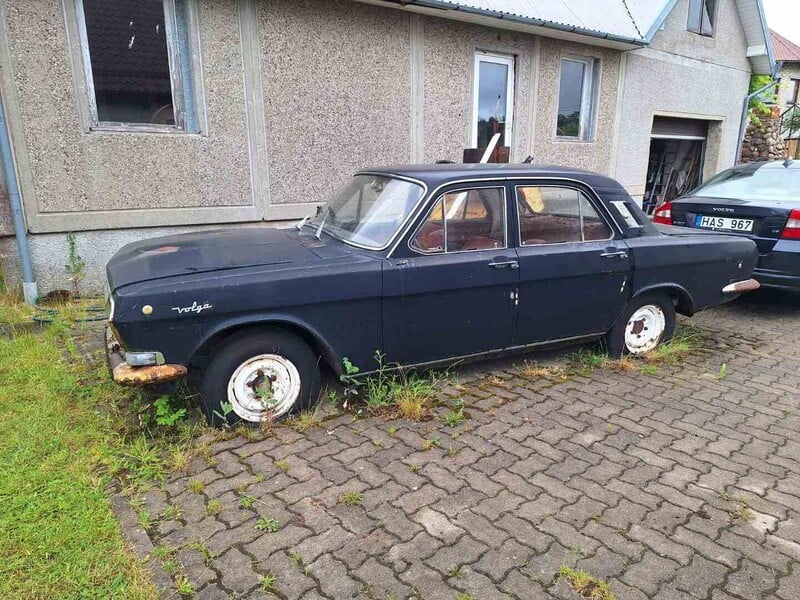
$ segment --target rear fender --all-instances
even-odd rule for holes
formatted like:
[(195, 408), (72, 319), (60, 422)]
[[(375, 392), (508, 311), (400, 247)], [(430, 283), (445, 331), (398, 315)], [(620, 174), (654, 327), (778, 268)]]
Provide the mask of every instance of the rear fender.
[(695, 313), (695, 303), (690, 293), (682, 286), (676, 283), (666, 283), (664, 284), (654, 284), (636, 291), (631, 301), (632, 301), (644, 295), (652, 293), (662, 293), (668, 295), (676, 300), (676, 309), (679, 314), (691, 316)]

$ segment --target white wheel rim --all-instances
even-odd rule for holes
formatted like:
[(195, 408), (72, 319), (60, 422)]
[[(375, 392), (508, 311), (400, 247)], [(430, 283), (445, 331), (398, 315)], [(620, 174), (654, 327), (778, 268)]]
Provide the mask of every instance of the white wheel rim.
[(228, 400), (231, 404), (233, 412), (245, 421), (258, 422), (275, 419), (289, 412), (299, 397), (301, 388), (299, 372), (293, 363), (283, 356), (272, 354), (263, 354), (248, 359), (235, 370), (228, 383)]
[(637, 309), (628, 320), (625, 330), (625, 344), (628, 351), (632, 354), (644, 354), (654, 349), (661, 342), (666, 326), (666, 320), (663, 310), (655, 305), (646, 305)]

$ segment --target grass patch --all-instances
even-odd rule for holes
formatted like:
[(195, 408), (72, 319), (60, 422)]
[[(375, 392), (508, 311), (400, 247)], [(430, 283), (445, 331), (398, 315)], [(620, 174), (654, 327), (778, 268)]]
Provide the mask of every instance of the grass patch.
[(363, 499), (362, 494), (356, 491), (351, 490), (343, 493), (339, 498), (339, 503), (345, 506), (356, 506), (361, 504)]
[(296, 416), (286, 421), (286, 424), (297, 431), (304, 433), (312, 429), (319, 427), (321, 423), (317, 417), (315, 412), (310, 410), (305, 410)]
[(572, 569), (566, 565), (562, 565), (558, 572), (558, 576), (563, 579), (581, 596), (589, 600), (616, 600), (616, 596), (611, 592), (609, 584), (604, 581), (592, 576), (584, 571)]
[[(378, 367), (375, 373), (363, 378), (358, 377), (359, 369), (346, 358), (342, 360), (345, 374), (340, 377), (346, 388), (345, 396), (356, 395), (363, 399), (367, 409), (373, 414), (389, 418), (402, 418), (414, 421), (419, 421), (430, 417), (432, 407), (436, 404), (437, 382), (442, 378), (434, 372), (423, 374), (415, 372), (407, 372), (396, 368), (396, 365), (387, 364), (383, 354), (376, 352), (375, 357)], [(347, 408), (347, 400), (343, 408)]]
[[(3, 500), (3, 510), (0, 514), (0, 597), (5, 599), (50, 598), (153, 598), (157, 596), (144, 568), (126, 547), (105, 491), (113, 473), (128, 461), (137, 461), (151, 470), (151, 458), (138, 447), (126, 457), (124, 441), (114, 428), (113, 411), (103, 410), (114, 405), (118, 390), (99, 369), (89, 369), (72, 343), (70, 327), (58, 322), (40, 334), (25, 333), (0, 338), (0, 465), (0, 496)], [(2, 321), (12, 322), (29, 309), (1, 300)]]

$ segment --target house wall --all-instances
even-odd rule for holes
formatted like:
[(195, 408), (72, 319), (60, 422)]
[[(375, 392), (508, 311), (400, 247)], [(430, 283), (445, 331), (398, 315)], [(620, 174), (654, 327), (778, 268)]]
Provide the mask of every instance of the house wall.
[(734, 164), (742, 106), (748, 91), (751, 68), (746, 56), (747, 45), (734, 0), (719, 0), (719, 17), (713, 37), (709, 38), (686, 31), (689, 0), (680, 0), (665, 21), (663, 30), (657, 32), (648, 48), (632, 51), (626, 55), (624, 92), (618, 109), (621, 125), (615, 153), (615, 165), (612, 174), (639, 200), (644, 192), (653, 116), (658, 115), (700, 118), (711, 121), (704, 173), (705, 179)]
[[(34, 263), (41, 292), (65, 286), (66, 231), (76, 231), (77, 249), (88, 265), (84, 288), (98, 292), (104, 283), (104, 264), (121, 245), (138, 239), (205, 228), (224, 223), (237, 226), (283, 225), (308, 213), (357, 169), (378, 164), (459, 160), (471, 141), (474, 52), (480, 50), (515, 55), (516, 72), (512, 160), (520, 161), (531, 153), (537, 162), (556, 163), (609, 172), (621, 52), (404, 12), (345, 0), (188, 0), (196, 93), (199, 106), (199, 135), (89, 131), (87, 92), (73, 0), (0, 0), (0, 91), (10, 110), (10, 128), (19, 170)], [(600, 60), (599, 105), (594, 142), (562, 142), (555, 139), (560, 53), (591, 55)], [(13, 237), (3, 243), (7, 273), (16, 273)]]
[(792, 102), (794, 90), (794, 80), (800, 80), (800, 63), (793, 62), (791, 63), (783, 63), (781, 67), (780, 77), (781, 81), (779, 89), (779, 105), (784, 106)]

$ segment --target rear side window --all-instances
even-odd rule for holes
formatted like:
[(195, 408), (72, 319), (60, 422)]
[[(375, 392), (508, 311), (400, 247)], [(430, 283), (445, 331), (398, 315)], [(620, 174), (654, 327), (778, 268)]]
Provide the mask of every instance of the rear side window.
[(446, 193), (437, 200), (427, 218), (412, 239), (411, 248), (428, 254), (506, 248), (506, 222), (504, 192), (504, 188), (477, 188)]
[(611, 238), (612, 232), (585, 196), (577, 189), (554, 186), (521, 186), (516, 188), (520, 233), (520, 241), (523, 246), (603, 240)]

